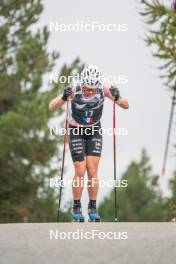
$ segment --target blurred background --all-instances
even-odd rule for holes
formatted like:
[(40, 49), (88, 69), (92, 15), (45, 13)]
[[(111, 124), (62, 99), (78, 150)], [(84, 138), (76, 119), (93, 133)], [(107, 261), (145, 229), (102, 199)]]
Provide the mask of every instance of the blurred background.
[[(51, 99), (62, 93), (65, 84), (58, 82), (51, 82), (51, 76), (67, 76), (80, 73), (85, 64), (96, 64), (102, 71), (105, 76), (126, 76), (127, 82), (117, 82), (122, 97), (127, 98), (131, 108), (127, 111), (117, 108), (117, 127), (126, 128), (128, 132), (126, 136), (118, 136), (117, 153), (117, 174), (119, 179), (128, 181), (128, 188), (118, 188), (117, 192), (118, 204), (118, 221), (173, 221), (176, 217), (176, 206), (175, 121), (176, 121), (173, 95), (175, 87), (174, 83), (176, 75), (176, 12), (172, 5), (173, 1), (132, 1), (128, 0), (119, 2), (114, 0), (106, 1), (90, 1), (86, 3), (80, 0), (73, 2), (68, 1), (30, 0), (10, 1), (1, 1), (0, 10), (0, 148), (0, 222), (56, 222), (58, 199), (58, 190), (49, 186), (50, 178), (60, 176), (63, 142), (63, 136), (50, 136), (50, 126), (64, 127), (65, 107), (54, 113), (49, 113), (48, 106)], [(90, 32), (82, 31), (60, 31), (52, 29), (50, 24), (74, 24), (78, 22), (89, 23), (96, 21), (105, 24), (127, 24), (127, 31), (119, 31), (115, 32), (101, 31)], [(106, 180), (113, 180), (113, 138), (109, 136), (104, 136), (103, 151), (99, 171), (100, 178)], [(112, 188), (100, 188), (98, 199), (99, 211), (103, 221), (114, 221), (114, 193)], [(70, 221), (71, 200), (72, 195), (70, 186), (63, 189), (61, 221)], [(104, 128), (112, 127), (112, 102), (107, 99), (105, 103), (102, 124)], [(64, 179), (72, 179), (74, 172), (70, 153), (67, 146)], [(86, 215), (88, 199), (86, 188), (83, 194), (82, 205)], [(162, 168), (167, 135), (168, 139), (167, 166)], [(168, 135), (169, 118), (172, 125)], [(173, 115), (169, 113), (173, 102)]]

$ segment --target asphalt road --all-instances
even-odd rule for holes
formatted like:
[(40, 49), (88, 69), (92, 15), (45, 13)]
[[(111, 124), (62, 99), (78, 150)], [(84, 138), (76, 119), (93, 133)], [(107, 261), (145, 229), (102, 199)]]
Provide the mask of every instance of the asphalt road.
[(0, 263), (3, 264), (60, 264), (76, 264), (80, 263), (87, 264), (92, 264), (97, 263), (102, 264), (106, 263), (131, 264), (172, 264), (176, 263), (176, 223), (79, 223), (54, 223), (52, 224), (39, 223), (35, 224), (0, 224)]

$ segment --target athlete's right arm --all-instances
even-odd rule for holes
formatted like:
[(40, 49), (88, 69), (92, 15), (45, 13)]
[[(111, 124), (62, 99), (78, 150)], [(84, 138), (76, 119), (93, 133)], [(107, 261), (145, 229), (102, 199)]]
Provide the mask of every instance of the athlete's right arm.
[(53, 99), (49, 104), (49, 109), (50, 111), (54, 111), (65, 103), (65, 102), (61, 97), (57, 97)]
[(49, 105), (49, 109), (50, 111), (54, 111), (61, 106), (67, 101), (70, 96), (72, 96), (72, 88), (70, 87), (65, 87), (63, 93), (64, 94), (60, 97), (57, 97), (51, 101)]

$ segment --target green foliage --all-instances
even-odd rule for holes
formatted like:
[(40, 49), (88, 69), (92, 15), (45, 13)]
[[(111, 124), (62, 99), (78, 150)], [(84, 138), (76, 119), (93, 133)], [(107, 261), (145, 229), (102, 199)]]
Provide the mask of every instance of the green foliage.
[(175, 171), (174, 176), (169, 182), (169, 187), (171, 191), (171, 196), (168, 200), (166, 204), (167, 208), (169, 212), (168, 213), (168, 220), (171, 220), (169, 219), (176, 221), (176, 173)]
[[(43, 81), (44, 74), (49, 73), (54, 65), (56, 60), (60, 55), (56, 52), (48, 53), (47, 48), (49, 32), (46, 26), (35, 31), (31, 27), (39, 20), (43, 7), (41, 0), (3, 0), (0, 6), (0, 70), (0, 165), (0, 222), (23, 221), (26, 216), (29, 221), (56, 221), (56, 197), (55, 192), (48, 189), (47, 179), (59, 173), (59, 165), (57, 172), (51, 161), (53, 157), (59, 155), (58, 161), (61, 155), (58, 151), (58, 144), (62, 141), (58, 138), (50, 138), (48, 123), (52, 115), (49, 113), (48, 106), (50, 100), (63, 90), (63, 86), (58, 83), (53, 84), (48, 90), (42, 91)], [(83, 66), (77, 58), (70, 66), (64, 65), (59, 74), (66, 76), (82, 69)], [(54, 115), (61, 115), (63, 110), (59, 109)], [(67, 214), (62, 213), (63, 217), (69, 218)]]
[(176, 12), (171, 7), (167, 7), (162, 4), (157, 0), (147, 1), (149, 0), (139, 0), (142, 5), (140, 15), (144, 17), (145, 24), (149, 26), (149, 32), (146, 36), (145, 41), (148, 46), (154, 45), (154, 49), (153, 56), (158, 58), (161, 62), (160, 69), (162, 73), (160, 77), (165, 78), (167, 87), (173, 88), (173, 82), (176, 78)]
[[(149, 159), (146, 154), (145, 150), (143, 150), (142, 155), (140, 162), (132, 162), (127, 169), (127, 170), (122, 176), (121, 180), (127, 180), (128, 184), (127, 188), (117, 188), (118, 214), (118, 221), (142, 221), (146, 222), (163, 221), (167, 221), (166, 217), (168, 213), (167, 209), (165, 205), (165, 201), (161, 195), (159, 188), (157, 175), (153, 175)], [(112, 190), (111, 195), (100, 204), (99, 211), (102, 217), (103, 221), (114, 221), (114, 190)]]

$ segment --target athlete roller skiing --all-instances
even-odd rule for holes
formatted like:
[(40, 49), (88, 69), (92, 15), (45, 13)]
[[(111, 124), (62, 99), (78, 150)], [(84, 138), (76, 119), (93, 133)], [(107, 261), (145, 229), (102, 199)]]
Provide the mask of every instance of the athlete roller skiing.
[[(73, 208), (72, 213), (73, 221), (80, 222), (84, 222), (84, 217), (82, 213), (81, 200), (83, 189), (84, 174), (87, 172), (88, 179), (88, 193), (89, 197), (88, 210), (89, 221), (94, 222), (100, 222), (100, 217), (97, 210), (96, 203), (99, 186), (97, 173), (100, 159), (101, 158), (102, 144), (101, 121), (103, 109), (104, 101), (107, 96), (111, 101), (115, 101), (117, 105), (124, 109), (128, 109), (129, 107), (128, 101), (120, 96), (120, 93), (117, 87), (104, 84), (102, 81), (102, 74), (95, 65), (90, 65), (84, 69), (81, 75), (81, 80), (78, 84), (64, 88), (63, 94), (57, 97), (50, 102), (49, 107), (50, 111), (55, 111), (69, 100), (71, 104), (71, 110), (68, 127), (69, 131), (68, 138), (69, 136), (69, 146), (74, 166), (75, 172), (72, 183), (73, 201)], [(74, 132), (75, 127), (79, 133)], [(73, 184), (76, 182), (80, 183), (82, 184)]]

